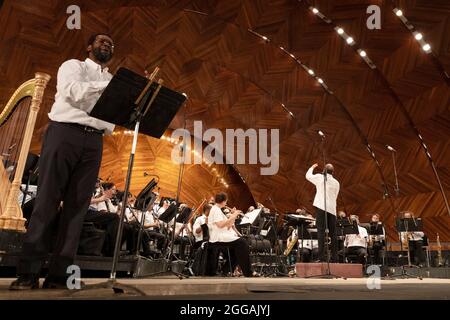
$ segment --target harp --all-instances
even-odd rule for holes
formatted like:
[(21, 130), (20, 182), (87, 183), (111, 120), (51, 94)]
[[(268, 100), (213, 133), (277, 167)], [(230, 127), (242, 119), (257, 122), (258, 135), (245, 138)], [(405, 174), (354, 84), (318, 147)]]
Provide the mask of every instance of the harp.
[(20, 231), (25, 231), (25, 221), (18, 200), (23, 173), (29, 150), (38, 111), (43, 98), (43, 94), (46, 86), (51, 77), (47, 74), (43, 73), (36, 73), (35, 78), (27, 81), (20, 86), (14, 93), (0, 113), (0, 229)]

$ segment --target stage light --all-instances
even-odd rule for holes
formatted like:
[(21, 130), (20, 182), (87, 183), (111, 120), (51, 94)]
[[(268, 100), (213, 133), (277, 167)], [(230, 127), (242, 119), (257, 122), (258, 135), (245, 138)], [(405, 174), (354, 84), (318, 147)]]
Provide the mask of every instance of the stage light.
[(295, 59), (295, 57), (292, 53), (288, 54), (293, 58)]
[(310, 75), (314, 75), (315, 74), (313, 70), (311, 69), (309, 69), (308, 72)]
[(262, 39), (266, 41), (268, 41), (268, 38), (266, 36), (262, 36)]
[(402, 16), (403, 14), (402, 10), (396, 9), (394, 9), (395, 13), (398, 17)]
[(424, 36), (420, 33), (416, 33), (415, 35), (415, 39), (417, 40), (421, 40), (423, 37)]
[(321, 84), (323, 84), (323, 80), (320, 78), (318, 78), (317, 81)]
[(431, 48), (431, 46), (427, 43), (423, 45), (422, 48), (425, 52), (430, 52)]
[(294, 115), (290, 110), (289, 112), (290, 116), (293, 117), (294, 117)]
[(359, 53), (361, 57), (366, 57), (367, 54), (366, 53), (364, 50), (361, 50)]
[(337, 31), (338, 34), (342, 35), (344, 32), (345, 31), (341, 28), (338, 28)]
[(314, 8), (312, 8), (312, 12), (315, 14), (316, 14), (320, 11), (318, 9)]
[(354, 39), (352, 37), (348, 37), (346, 40), (346, 42), (350, 45), (352, 45), (354, 43)]

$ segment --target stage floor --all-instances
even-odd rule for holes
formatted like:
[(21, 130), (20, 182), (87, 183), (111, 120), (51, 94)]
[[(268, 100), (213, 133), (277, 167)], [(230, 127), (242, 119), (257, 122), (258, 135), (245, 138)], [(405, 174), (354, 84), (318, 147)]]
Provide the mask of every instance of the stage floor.
[[(18, 292), (7, 290), (12, 278), (0, 278), (0, 299), (87, 299), (91, 300), (100, 299), (174, 299), (205, 300), (217, 299), (226, 300), (268, 300), (290, 300), (297, 299), (301, 300), (318, 299), (373, 299), (396, 300), (421, 299), (450, 300), (450, 279), (408, 279), (380, 280), (380, 289), (369, 290), (367, 286), (369, 278), (355, 279), (311, 279), (289, 278), (199, 278), (193, 277), (181, 280), (172, 276), (142, 279), (120, 279), (119, 283), (134, 286), (146, 293), (144, 297), (134, 293), (114, 294), (111, 289), (82, 290), (75, 292), (67, 290), (46, 290), (42, 289)], [(105, 281), (107, 279), (83, 279), (87, 285)]]

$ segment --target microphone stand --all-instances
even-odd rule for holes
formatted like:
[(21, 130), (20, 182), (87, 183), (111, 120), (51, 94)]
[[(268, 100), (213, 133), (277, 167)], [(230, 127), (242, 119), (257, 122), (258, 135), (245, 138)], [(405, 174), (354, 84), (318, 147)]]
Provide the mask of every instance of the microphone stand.
[[(278, 215), (278, 211), (271, 197), (269, 195), (268, 199), (275, 210), (275, 217), (274, 219), (270, 219), (271, 224), (274, 231), (275, 237), (275, 250), (276, 258), (278, 261), (277, 265), (278, 264), (282, 266), (284, 270), (286, 267), (284, 263), (284, 259), (280, 259), (279, 243), (278, 236), (278, 230), (276, 226), (277, 225), (276, 218)], [(279, 271), (278, 269), (275, 269), (274, 276), (280, 275), (285, 276), (289, 276), (289, 275)], [(274, 221), (275, 218), (275, 223)]]
[(394, 150), (388, 149), (391, 151), (393, 164), (395, 179), (395, 185), (394, 190), (396, 194), (397, 198), (400, 194), (400, 190), (399, 187), (397, 171), (396, 167), (396, 163), (395, 154)]

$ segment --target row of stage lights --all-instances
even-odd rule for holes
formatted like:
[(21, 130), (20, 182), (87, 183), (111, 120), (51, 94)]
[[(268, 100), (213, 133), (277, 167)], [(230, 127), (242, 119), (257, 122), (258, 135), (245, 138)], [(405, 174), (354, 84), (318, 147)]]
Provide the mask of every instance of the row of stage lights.
[[(229, 185), (223, 177), (221, 176), (216, 168), (212, 168), (212, 164), (210, 162), (206, 161), (204, 161), (207, 166), (213, 169), (211, 169), (213, 173), (221, 184), (226, 188), (229, 188)], [(163, 135), (161, 138), (163, 140), (178, 146), (182, 144), (182, 142), (178, 141), (177, 140), (170, 137), (167, 137)], [(197, 150), (192, 150), (192, 154), (193, 153), (195, 157), (201, 157), (203, 156), (196, 151)], [(187, 148), (190, 149), (190, 147)]]
[[(427, 53), (431, 53), (431, 48), (430, 44), (426, 43), (424, 39), (423, 34), (415, 30), (414, 26), (410, 23), (404, 15), (402, 10), (394, 7), (393, 11), (395, 14), (402, 22), (411, 32), (414, 37), (419, 43), (423, 51)], [(335, 29), (339, 35), (340, 35), (345, 39), (347, 44), (351, 46), (355, 45), (355, 42), (353, 38), (345, 33), (342, 27), (337, 26)], [(308, 8), (317, 16), (328, 24), (332, 23), (332, 21), (320, 12), (317, 8), (313, 7)], [(366, 60), (370, 67), (370, 65), (367, 60), (367, 54), (363, 49), (358, 49), (358, 52), (362, 58)]]

